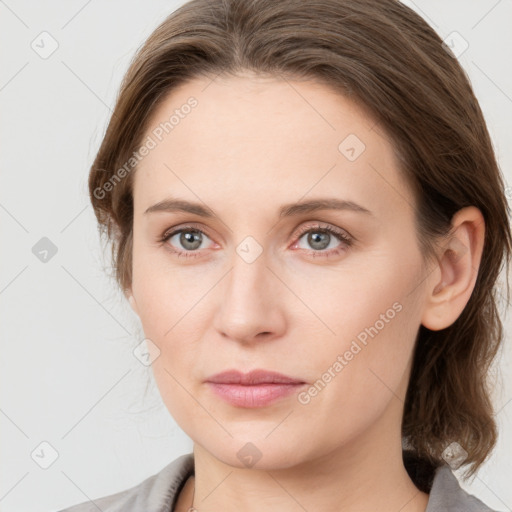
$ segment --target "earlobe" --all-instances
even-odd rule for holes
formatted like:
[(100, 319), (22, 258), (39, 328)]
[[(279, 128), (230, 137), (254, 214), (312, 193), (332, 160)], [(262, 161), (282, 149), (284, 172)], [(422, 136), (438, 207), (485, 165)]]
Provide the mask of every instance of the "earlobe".
[(452, 228), (449, 235), (441, 245), (436, 268), (427, 276), (426, 300), (421, 323), (430, 330), (439, 330), (451, 326), (461, 314), (470, 298), (475, 285), (484, 245), (485, 227), (483, 216), (478, 208), (471, 206), (459, 210), (452, 219)]
[(133, 311), (138, 315), (138, 312), (136, 303), (135, 299), (133, 295), (129, 290), (126, 294), (128, 301)]

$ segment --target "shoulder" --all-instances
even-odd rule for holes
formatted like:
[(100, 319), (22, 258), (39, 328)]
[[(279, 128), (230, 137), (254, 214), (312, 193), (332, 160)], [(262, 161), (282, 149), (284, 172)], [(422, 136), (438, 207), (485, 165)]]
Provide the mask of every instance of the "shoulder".
[(490, 508), (475, 496), (462, 489), (455, 475), (453, 474), (449, 465), (446, 464), (436, 469), (435, 475), (430, 493), (430, 496), (426, 512), (439, 512), (443, 511), (456, 512), (499, 512)]
[(429, 494), (429, 501), (425, 512), (498, 512), (488, 507), (478, 498), (462, 489), (456, 476), (452, 471), (450, 466), (446, 463), (436, 467), (430, 462), (425, 459), (417, 457), (414, 452), (404, 449), (403, 454), (404, 465), (414, 483), (418, 489)]
[(177, 458), (157, 473), (147, 478), (138, 484), (130, 488), (111, 495), (89, 500), (59, 511), (60, 512), (96, 512), (100, 509), (104, 512), (138, 512), (142, 510), (149, 512), (162, 512), (170, 510), (180, 489), (189, 475), (193, 472), (194, 465), (192, 452)]

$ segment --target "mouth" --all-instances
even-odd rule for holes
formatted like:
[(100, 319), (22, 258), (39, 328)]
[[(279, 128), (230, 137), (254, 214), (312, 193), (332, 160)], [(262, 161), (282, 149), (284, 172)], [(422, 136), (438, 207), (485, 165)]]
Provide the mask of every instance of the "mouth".
[(298, 389), (306, 385), (305, 381), (300, 379), (284, 375), (276, 372), (258, 369), (247, 373), (243, 373), (237, 370), (229, 370), (212, 376), (205, 381), (216, 395), (234, 406), (246, 408), (254, 408), (267, 406), (298, 391)]

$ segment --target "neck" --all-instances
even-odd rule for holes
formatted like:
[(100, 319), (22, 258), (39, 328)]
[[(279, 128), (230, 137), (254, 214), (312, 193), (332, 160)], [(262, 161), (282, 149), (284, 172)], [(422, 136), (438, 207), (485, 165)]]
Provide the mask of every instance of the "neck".
[(282, 512), (302, 510), (313, 510), (354, 512), (364, 510), (378, 510), (382, 512), (424, 512), (428, 502), (428, 495), (418, 490), (408, 475), (403, 463), (400, 429), (393, 429), (394, 435), (383, 438), (382, 432), (391, 431), (378, 421), (372, 428), (376, 432), (367, 432), (358, 439), (354, 439), (337, 449), (315, 458), (311, 458), (291, 467), (272, 469), (238, 468), (223, 462), (199, 445), (194, 444), (195, 475), (190, 478), (181, 494), (176, 511), (187, 510), (193, 505), (198, 512), (207, 512), (221, 510), (228, 512), (244, 510), (248, 512), (264, 510), (278, 510)]

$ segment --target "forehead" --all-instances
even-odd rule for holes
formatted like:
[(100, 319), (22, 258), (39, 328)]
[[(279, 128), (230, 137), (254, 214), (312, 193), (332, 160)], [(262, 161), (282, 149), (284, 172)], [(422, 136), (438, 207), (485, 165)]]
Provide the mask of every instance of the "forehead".
[(149, 122), (145, 137), (153, 140), (154, 146), (138, 165), (134, 187), (135, 202), (146, 207), (162, 199), (166, 192), (183, 195), (190, 199), (207, 198), (240, 197), (240, 203), (269, 201), (289, 202), (307, 195), (323, 195), (327, 192), (383, 208), (411, 207), (410, 193), (400, 178), (392, 144), (372, 118), (347, 99), (325, 85), (311, 81), (293, 81), (270, 77), (238, 76), (194, 79), (171, 91), (154, 112)]

